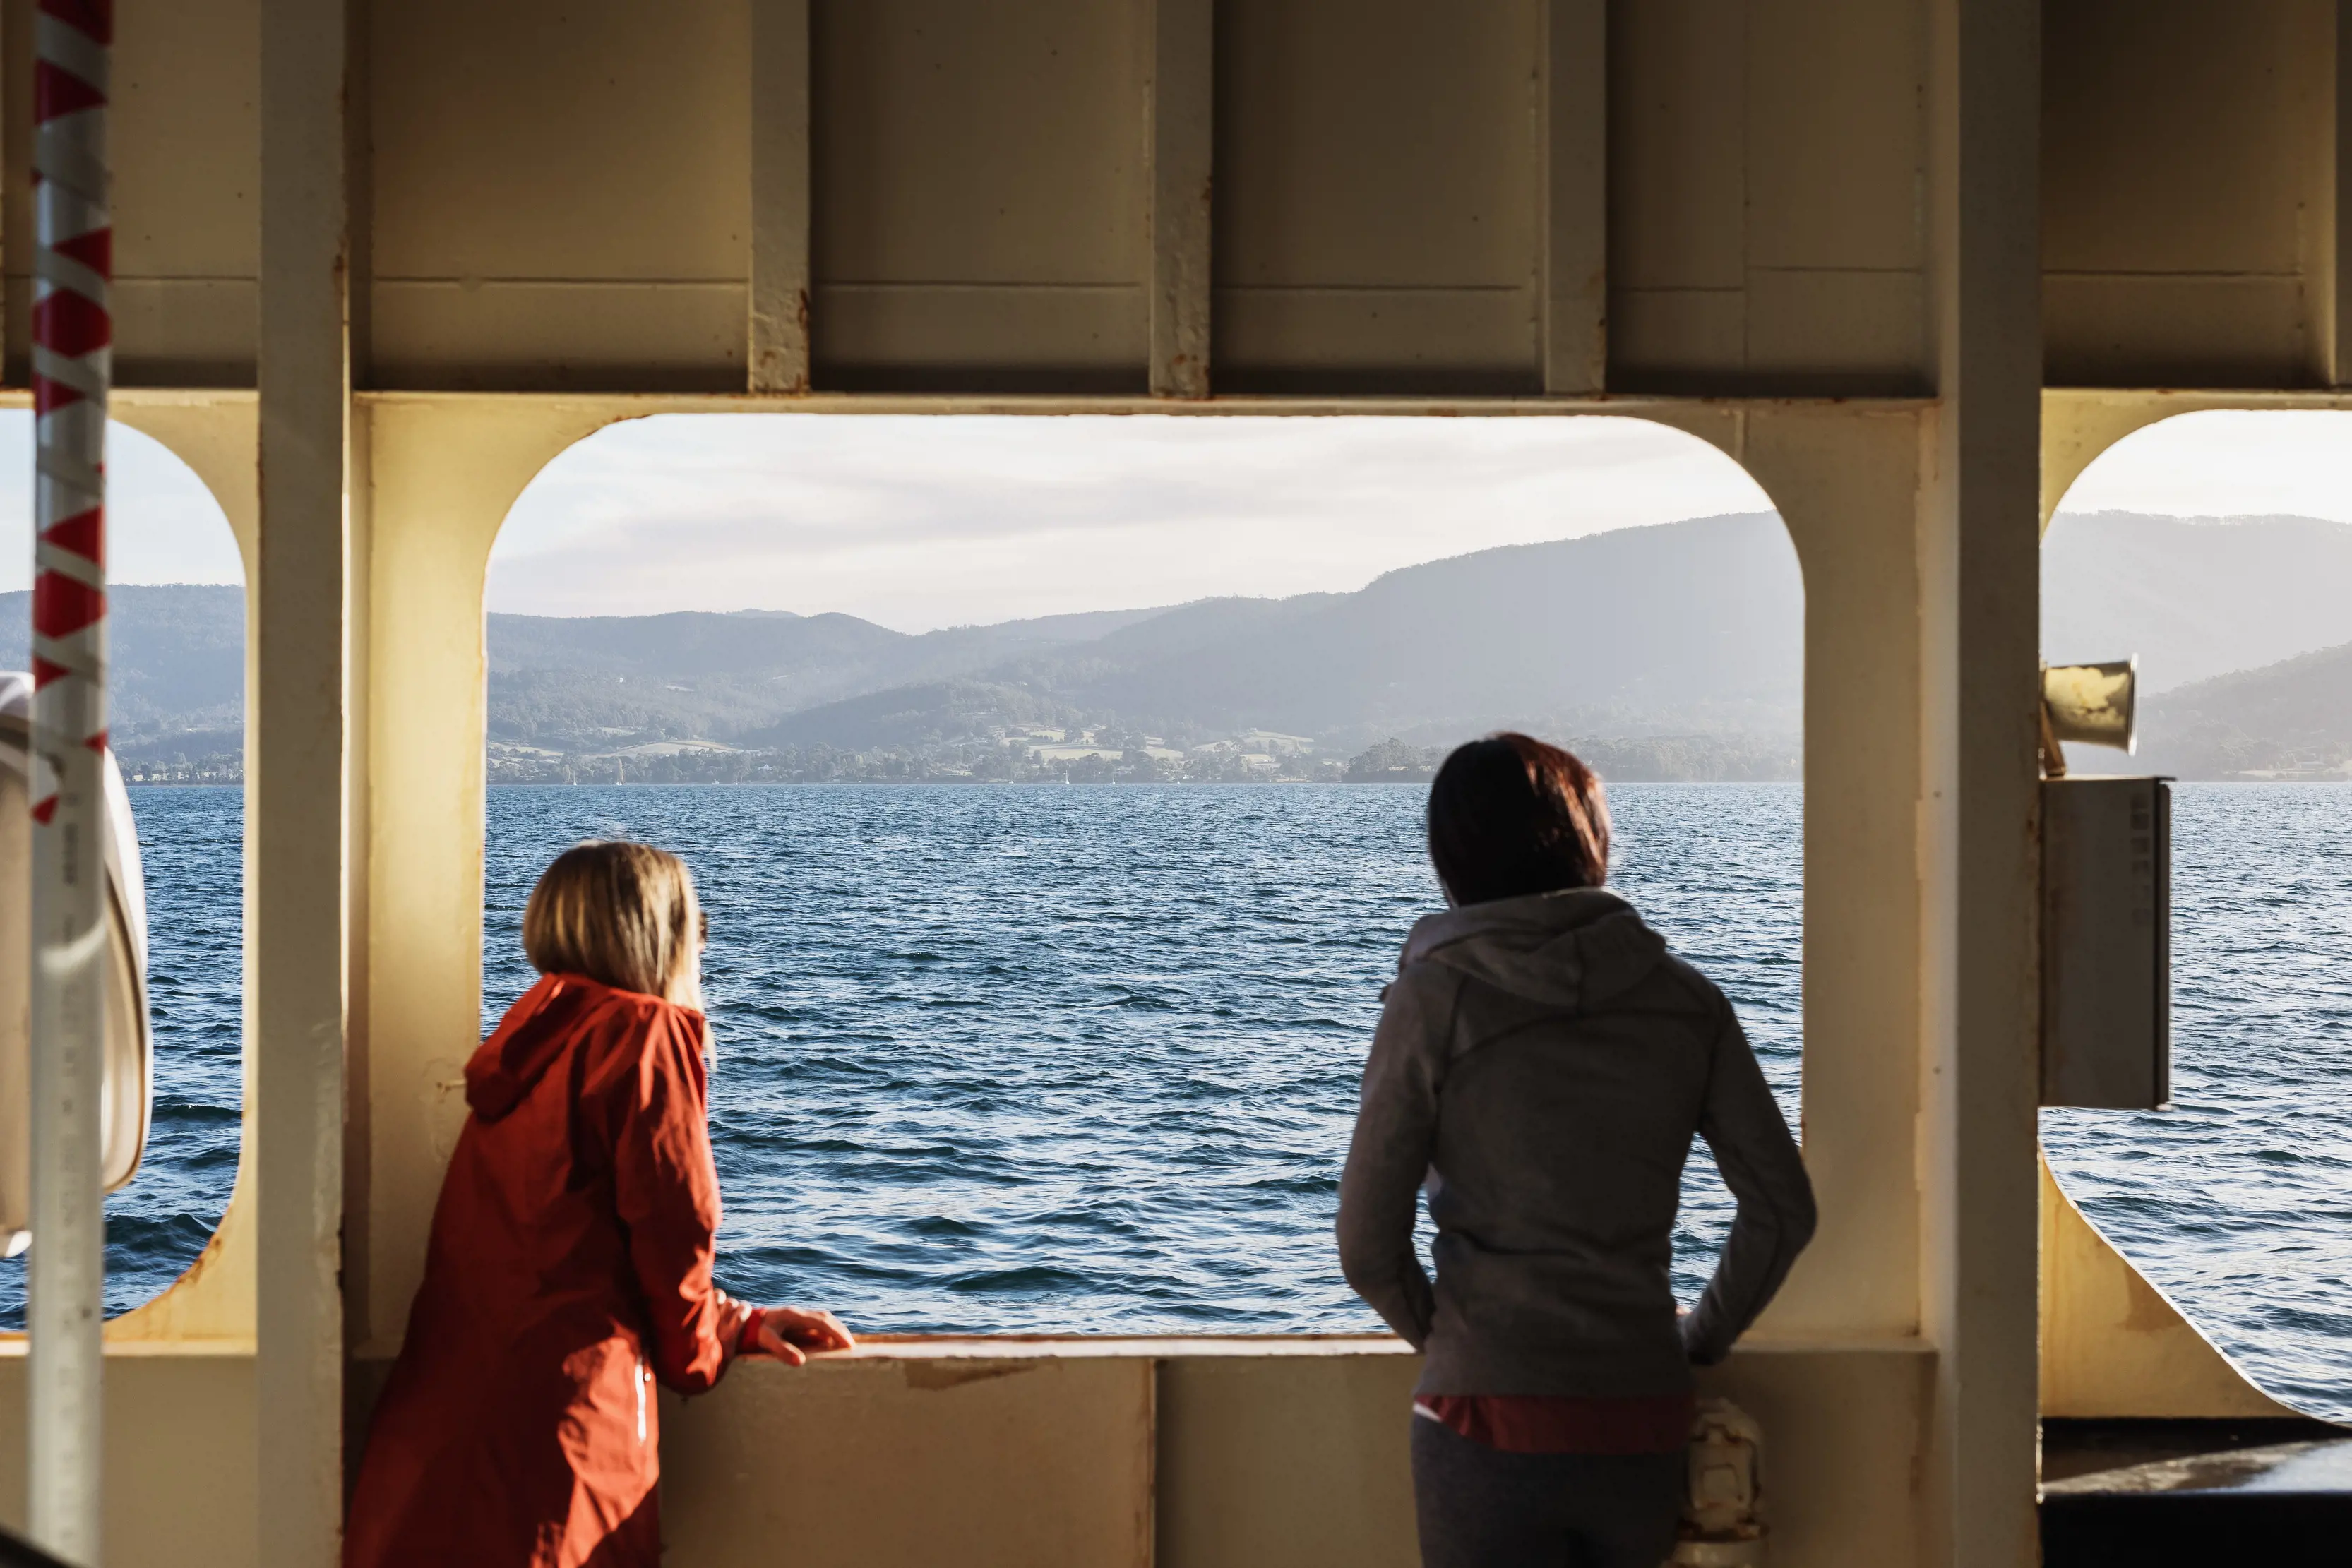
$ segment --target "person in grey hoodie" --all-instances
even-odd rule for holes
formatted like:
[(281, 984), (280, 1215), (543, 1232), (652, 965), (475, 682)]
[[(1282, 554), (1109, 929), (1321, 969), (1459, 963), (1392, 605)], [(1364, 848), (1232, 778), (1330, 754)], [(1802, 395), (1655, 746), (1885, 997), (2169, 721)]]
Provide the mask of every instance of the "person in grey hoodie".
[[(1425, 1359), (1411, 1421), (1417, 1515), (1424, 1568), (1655, 1568), (1673, 1550), (1694, 1401), (1691, 1366), (1717, 1363), (1770, 1300), (1814, 1228), (1813, 1197), (1797, 1147), (1727, 998), (1605, 886), (1610, 830), (1601, 780), (1567, 751), (1507, 733), (1460, 747), (1433, 780), (1428, 809), (1429, 852), (1451, 908), (1420, 920), (1410, 933), (1370, 1051), (1340, 1195), (1338, 1238), (1346, 1280)], [(1738, 1208), (1713, 1279), (1694, 1309), (1680, 1315), (1668, 1276), (1682, 1171), (1695, 1135), (1705, 1135)], [(1412, 1248), (1417, 1197), (1425, 1186), (1435, 1232), (1433, 1285)]]

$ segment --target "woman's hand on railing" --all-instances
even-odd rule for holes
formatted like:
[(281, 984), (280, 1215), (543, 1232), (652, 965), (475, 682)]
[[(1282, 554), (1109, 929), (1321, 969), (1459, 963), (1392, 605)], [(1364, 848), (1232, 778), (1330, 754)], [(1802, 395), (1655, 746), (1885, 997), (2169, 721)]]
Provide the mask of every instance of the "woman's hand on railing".
[(793, 1365), (803, 1365), (809, 1353), (854, 1350), (854, 1335), (835, 1318), (827, 1312), (780, 1307), (764, 1309), (748, 1354), (768, 1356)]

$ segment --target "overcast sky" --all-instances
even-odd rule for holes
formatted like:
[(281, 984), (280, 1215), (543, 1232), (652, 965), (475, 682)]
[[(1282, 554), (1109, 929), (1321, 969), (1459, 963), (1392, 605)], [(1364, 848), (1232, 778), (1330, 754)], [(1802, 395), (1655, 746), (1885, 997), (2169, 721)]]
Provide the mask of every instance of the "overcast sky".
[(1683, 434), (1632, 420), (1125, 417), (977, 418), (673, 416), (612, 428), (569, 452), (538, 478), (510, 517), (493, 561), (491, 608), (564, 615), (641, 608), (842, 610), (906, 631), (1074, 611), (1159, 605), (1218, 594), (1276, 595), (1357, 588), (1385, 570), (1472, 550), (1693, 516), (1769, 508), (1762, 492), (1726, 456)]
[[(1632, 419), (1066, 417), (1062, 419), (696, 414), (649, 419), (607, 429), (561, 456), (527, 490), (506, 526), (491, 564), (490, 609), (558, 615), (750, 608), (848, 612), (906, 631), (1072, 611), (1160, 605), (1208, 595), (1352, 590), (1391, 568), (1471, 550), (1769, 506), (1732, 461), (1692, 437)], [(2352, 413), (2212, 412), (2139, 431), (2096, 462), (2067, 498), (2067, 510), (2125, 509), (2186, 515), (2299, 514), (2352, 522)], [(239, 580), (226, 524), (195, 476), (153, 443), (118, 425), (112, 442), (112, 574), (127, 582)], [(29, 578), (28, 485), (0, 485), (0, 589), (24, 588)], [(0, 411), (0, 450), (30, 458), (30, 414)]]
[[(184, 463), (153, 440), (118, 423), (110, 428), (108, 459), (110, 476), (109, 566), (111, 575), (126, 582), (242, 582), (242, 569), (225, 516), (205, 485)], [(0, 409), (0, 591), (28, 587), (31, 570), (30, 517), (33, 429), (30, 412)]]

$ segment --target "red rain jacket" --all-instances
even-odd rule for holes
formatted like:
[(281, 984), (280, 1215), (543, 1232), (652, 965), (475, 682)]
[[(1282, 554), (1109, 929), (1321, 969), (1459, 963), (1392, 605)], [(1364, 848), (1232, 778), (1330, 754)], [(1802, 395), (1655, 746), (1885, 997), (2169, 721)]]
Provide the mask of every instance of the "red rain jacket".
[(469, 1115), (446, 1176), (403, 1351), (378, 1402), (347, 1525), (346, 1568), (611, 1568), (659, 1563), (657, 1411), (653, 1381), (688, 1395), (712, 1387), (730, 1360), (745, 1313), (712, 1284), (713, 1238), (721, 1212), (707, 1126), (702, 1015), (653, 997), (614, 989), (572, 974), (544, 977), (515, 1004), (466, 1068)]

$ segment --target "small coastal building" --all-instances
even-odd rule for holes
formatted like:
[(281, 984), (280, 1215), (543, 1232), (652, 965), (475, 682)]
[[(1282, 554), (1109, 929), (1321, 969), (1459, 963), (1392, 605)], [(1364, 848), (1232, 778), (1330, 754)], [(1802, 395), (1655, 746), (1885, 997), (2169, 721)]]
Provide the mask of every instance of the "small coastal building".
[[(208, 1250), (175, 1286), (106, 1327), (106, 1561), (110, 1568), (329, 1568), (369, 1403), (398, 1349), (482, 1006), (486, 559), (514, 498), (557, 455), (611, 423), (653, 414), (1118, 414), (1647, 419), (1712, 444), (1769, 492), (1801, 559), (1806, 596), (1803, 1140), (1822, 1224), (1782, 1297), (1708, 1385), (1756, 1417), (1766, 1441), (1769, 1561), (1781, 1568), (2021, 1568), (2038, 1561), (2045, 1421), (2287, 1417), (2078, 1214), (2038, 1156), (2038, 542), (2057, 497), (2107, 446), (2155, 421), (2205, 409), (2352, 409), (2352, 9), (2336, 0), (1788, 0), (1769, 7), (1706, 0), (667, 0), (663, 4), (121, 0), (112, 7), (115, 415), (185, 459), (236, 526), (249, 588), (246, 1124), (236, 1193)], [(1369, 1568), (1413, 1563), (1404, 1419), (1413, 1358), (1385, 1338), (896, 1339), (799, 1374), (756, 1364), (663, 1416), (668, 1560), (686, 1566)], [(30, 406), (32, 5), (5, 28), (5, 399)], [(0, 1522), (21, 1522), (26, 1386), (21, 1340), (0, 1343)]]

